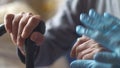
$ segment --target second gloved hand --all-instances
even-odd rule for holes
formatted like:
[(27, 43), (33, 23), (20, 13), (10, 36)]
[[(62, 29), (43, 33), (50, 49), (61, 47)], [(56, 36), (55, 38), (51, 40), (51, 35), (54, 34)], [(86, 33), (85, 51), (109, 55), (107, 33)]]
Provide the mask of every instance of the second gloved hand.
[[(97, 42), (103, 45), (103, 47), (107, 48), (107, 49), (111, 51), (109, 52), (105, 52), (97, 53), (94, 58), (97, 62), (99, 62), (107, 64), (111, 64), (111, 66), (106, 68), (120, 68), (120, 42), (119, 44), (120, 40), (119, 38), (120, 34), (120, 31), (119, 33), (120, 27), (120, 20), (113, 16), (109, 14), (105, 13), (103, 14), (105, 15), (100, 15), (93, 10), (90, 10), (89, 13), (89, 15), (85, 14), (82, 14), (80, 15), (80, 19), (86, 27), (79, 26), (78, 25), (76, 29), (77, 33), (81, 35), (82, 34), (87, 36), (93, 39)], [(93, 68), (95, 67), (90, 67)], [(99, 68), (98, 66), (97, 68)], [(105, 68), (104, 66), (103, 68)]]

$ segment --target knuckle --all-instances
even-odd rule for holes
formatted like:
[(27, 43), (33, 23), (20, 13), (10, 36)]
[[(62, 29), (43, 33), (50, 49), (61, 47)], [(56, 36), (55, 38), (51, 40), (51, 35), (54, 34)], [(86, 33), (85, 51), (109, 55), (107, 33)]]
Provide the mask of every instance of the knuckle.
[(24, 15), (25, 13), (26, 12), (21, 12), (16, 15)]
[(26, 23), (26, 21), (22, 21), (19, 23), (20, 26), (24, 26)]
[(24, 17), (28, 19), (34, 15), (31, 13), (27, 13), (23, 15), (25, 16)]
[(14, 16), (14, 14), (7, 14), (6, 13), (5, 18), (8, 19)]
[(81, 58), (84, 59), (88, 59), (88, 56), (85, 55)]
[(21, 18), (23, 15), (24, 14), (20, 14), (16, 15), (17, 18)]
[(31, 17), (31, 20), (34, 21), (39, 21), (41, 19), (39, 15), (35, 15)]
[(14, 19), (13, 22), (13, 24), (19, 23), (19, 22), (23, 15), (19, 14), (17, 14)]
[(4, 16), (4, 20), (7, 25), (8, 21), (13, 20), (14, 16), (14, 14), (7, 14)]
[(102, 48), (99, 48), (98, 52), (104, 51), (104, 48), (100, 47)]
[(87, 55), (85, 55), (84, 54), (83, 59), (93, 59), (93, 55), (89, 55), (91, 54)]
[(80, 52), (81, 50), (81, 46), (77, 46), (79, 47), (76, 47), (76, 52)]
[(29, 12), (27, 14), (28, 16), (33, 14)]
[(22, 33), (22, 38), (26, 39), (27, 38), (29, 37), (32, 31), (28, 29), (25, 29), (25, 32)]
[(77, 57), (79, 57), (79, 59), (82, 59), (83, 55), (83, 53), (81, 52), (77, 54)]

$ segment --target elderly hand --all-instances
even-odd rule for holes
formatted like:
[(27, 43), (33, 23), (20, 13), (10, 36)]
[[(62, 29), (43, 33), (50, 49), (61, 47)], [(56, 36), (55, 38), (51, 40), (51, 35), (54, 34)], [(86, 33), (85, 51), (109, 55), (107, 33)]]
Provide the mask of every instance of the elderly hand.
[(20, 49), (23, 54), (24, 54), (24, 49), (23, 48), (25, 40), (26, 40), (29, 36), (31, 40), (37, 44), (35, 45), (40, 45), (44, 38), (42, 34), (39, 32), (35, 32), (37, 31), (33, 32), (33, 31), (37, 26), (38, 25), (40, 24), (41, 19), (39, 15), (34, 15), (31, 13), (25, 13), (24, 12), (20, 13), (15, 15), (16, 14), (6, 14), (5, 18), (4, 19), (4, 24), (7, 31), (10, 35), (11, 38), (15, 45), (17, 45), (19, 49)]
[(85, 36), (83, 36), (79, 38), (78, 37), (77, 41), (72, 48), (71, 53), (71, 57), (74, 57), (78, 59), (93, 59), (94, 54), (99, 53), (97, 52), (105, 51), (105, 49), (104, 48), (99, 45), (101, 44), (96, 43), (94, 40), (90, 39), (87, 37)]

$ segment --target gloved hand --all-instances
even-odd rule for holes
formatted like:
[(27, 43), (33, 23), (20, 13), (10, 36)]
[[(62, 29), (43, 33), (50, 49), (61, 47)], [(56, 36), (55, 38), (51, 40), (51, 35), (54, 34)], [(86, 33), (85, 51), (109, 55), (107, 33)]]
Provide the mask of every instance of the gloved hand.
[[(119, 44), (120, 40), (119, 38), (120, 34), (120, 31), (119, 33), (120, 27), (120, 20), (117, 18), (107, 13), (104, 13), (104, 15), (100, 15), (93, 10), (90, 10), (89, 13), (89, 15), (85, 14), (81, 14), (80, 17), (80, 19), (86, 27), (78, 26), (76, 28), (76, 32), (81, 35), (82, 34), (83, 34), (93, 39), (97, 42), (103, 45), (103, 47), (104, 47), (111, 51), (112, 52), (105, 52), (97, 53), (94, 57), (94, 58), (97, 62), (94, 62), (95, 63), (91, 66), (89, 67), (92, 68), (101, 68), (100, 66), (103, 66), (102, 68), (116, 68), (120, 68), (120, 42)], [(71, 67), (75, 65), (76, 64), (80, 63), (79, 65), (83, 64), (82, 65), (86, 64), (84, 65), (87, 67), (81, 67), (84, 68), (90, 68), (86, 66), (88, 66), (92, 64), (93, 62), (94, 60), (92, 62), (88, 60), (85, 60), (85, 61), (81, 61), (79, 62), (77, 61), (72, 63), (71, 66)], [(107, 67), (105, 67), (103, 65), (104, 64), (105, 66), (109, 66)], [(87, 61), (88, 62), (84, 62), (86, 61)], [(101, 63), (97, 63), (100, 62), (101, 62)], [(79, 66), (78, 68), (80, 68)], [(99, 67), (96, 67), (97, 66)], [(101, 64), (102, 63), (102, 65)]]
[(76, 60), (72, 62), (70, 66), (72, 67), (70, 68), (120, 68), (120, 65), (117, 65), (105, 63), (98, 62), (94, 60)]

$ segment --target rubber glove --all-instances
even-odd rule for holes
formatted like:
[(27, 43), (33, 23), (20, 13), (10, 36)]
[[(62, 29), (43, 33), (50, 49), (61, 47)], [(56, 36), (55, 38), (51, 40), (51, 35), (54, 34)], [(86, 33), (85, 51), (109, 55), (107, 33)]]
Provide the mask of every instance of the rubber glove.
[[(94, 62), (93, 66), (90, 68), (102, 68), (100, 67), (95, 67), (97, 66), (101, 66), (103, 65), (97, 63), (100, 62), (109, 67), (101, 67), (104, 68), (120, 68), (120, 42), (119, 44), (120, 40), (119, 38), (120, 34), (120, 31), (119, 33), (120, 27), (120, 20), (113, 16), (107, 13), (104, 13), (104, 15), (100, 15), (93, 10), (90, 10), (89, 13), (89, 15), (85, 14), (82, 14), (80, 15), (80, 19), (82, 22), (86, 27), (78, 26), (76, 28), (76, 32), (81, 35), (82, 34), (83, 34), (93, 39), (97, 42), (103, 45), (103, 47), (104, 47), (111, 51), (112, 52), (105, 52), (97, 53), (94, 57), (95, 61), (97, 61), (96, 63)], [(89, 62), (91, 62), (90, 65), (92, 62), (88, 60), (86, 60), (87, 62), (86, 62), (82, 61), (80, 63), (85, 64), (86, 67), (82, 67), (84, 68), (88, 68), (87, 66), (89, 65), (88, 61)], [(74, 66), (73, 62), (71, 65), (72, 66)], [(78, 63), (74, 62), (75, 63), (77, 64)], [(82, 64), (79, 64), (80, 65)]]
[(102, 63), (92, 60), (77, 60), (73, 61), (70, 65), (71, 68), (120, 68), (120, 65), (115, 65), (106, 63)]
[(93, 10), (90, 10), (89, 12), (89, 16), (86, 14), (82, 14), (80, 15), (80, 19), (86, 27), (78, 26), (76, 28), (76, 32), (79, 34), (83, 34), (89, 37), (102, 44), (103, 44), (103, 46), (114, 52), (116, 49), (117, 48), (120, 46), (120, 40), (119, 38), (120, 34), (119, 29), (120, 31), (120, 19), (118, 22), (118, 19), (106, 13), (104, 13), (104, 16), (102, 16), (98, 14)]

